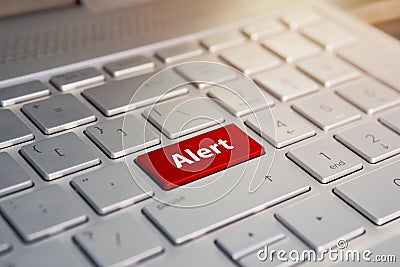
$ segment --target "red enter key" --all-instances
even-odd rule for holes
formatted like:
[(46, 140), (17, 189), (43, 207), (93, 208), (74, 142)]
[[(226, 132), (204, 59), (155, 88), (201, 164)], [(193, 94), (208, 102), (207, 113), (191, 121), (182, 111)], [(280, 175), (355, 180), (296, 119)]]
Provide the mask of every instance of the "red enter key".
[(191, 138), (150, 152), (136, 157), (136, 163), (158, 183), (163, 189), (168, 190), (173, 188), (190, 182), (248, 160), (259, 156), (265, 153), (264, 148), (257, 142), (246, 134), (234, 124), (229, 125)]

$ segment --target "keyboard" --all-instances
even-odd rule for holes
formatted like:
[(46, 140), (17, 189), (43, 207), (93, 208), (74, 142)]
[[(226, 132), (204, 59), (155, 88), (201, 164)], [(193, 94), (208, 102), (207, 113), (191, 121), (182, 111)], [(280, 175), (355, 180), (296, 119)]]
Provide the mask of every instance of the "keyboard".
[[(298, 261), (276, 258), (272, 261), (259, 259), (263, 249), (301, 252), (311, 250), (320, 253), (329, 249), (371, 251), (376, 255), (386, 255), (389, 267), (399, 255), (400, 235), (400, 81), (398, 77), (400, 47), (398, 43), (369, 26), (326, 4), (303, 5), (177, 38), (168, 43), (154, 44), (143, 49), (114, 54), (57, 69), (11, 82), (0, 89), (0, 266), (287, 266), (310, 262), (312, 258), (302, 258)], [(331, 265), (349, 263), (325, 259), (324, 264)]]

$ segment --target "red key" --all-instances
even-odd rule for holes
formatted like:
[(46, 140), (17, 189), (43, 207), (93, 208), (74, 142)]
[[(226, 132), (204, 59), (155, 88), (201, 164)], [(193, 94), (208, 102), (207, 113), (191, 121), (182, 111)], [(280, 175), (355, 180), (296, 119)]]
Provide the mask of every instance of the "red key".
[(234, 124), (229, 125), (191, 138), (150, 152), (136, 157), (136, 163), (158, 183), (163, 189), (168, 190), (173, 188), (190, 182), (248, 160), (259, 156), (265, 153), (264, 148), (257, 142), (246, 134)]

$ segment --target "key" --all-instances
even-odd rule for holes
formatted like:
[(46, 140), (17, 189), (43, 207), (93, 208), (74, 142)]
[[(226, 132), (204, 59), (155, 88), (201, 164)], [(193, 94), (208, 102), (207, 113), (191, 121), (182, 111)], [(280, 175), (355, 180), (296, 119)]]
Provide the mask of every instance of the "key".
[(338, 97), (334, 95), (329, 92), (323, 92), (298, 101), (293, 104), (292, 108), (299, 113), (304, 116), (309, 120), (325, 131), (333, 129), (351, 122), (360, 119), (361, 115), (358, 110), (353, 107)]
[(158, 104), (143, 111), (143, 116), (146, 118), (160, 130), (164, 134), (169, 138), (174, 139), (218, 124), (222, 123), (226, 120), (221, 116), (221, 112), (210, 99), (204, 98), (195, 98), (191, 99), (177, 100)]
[(72, 90), (85, 88), (92, 87), (102, 84), (105, 80), (105, 76), (101, 72), (94, 68), (86, 68), (67, 73), (54, 76), (49, 81), (59, 90), (63, 92), (71, 91)]
[(209, 36), (204, 38), (200, 41), (202, 45), (203, 45), (207, 48), (212, 52), (213, 52), (244, 43), (246, 39), (243, 35), (238, 32), (234, 31), (229, 31), (231, 32), (224, 32)]
[(269, 106), (273, 106), (274, 102), (271, 97), (264, 95), (258, 87), (251, 81), (244, 77), (239, 78), (225, 83), (222, 85), (227, 88), (225, 88), (218, 86), (214, 86), (210, 88), (207, 94), (210, 97), (216, 99), (216, 103), (217, 103), (223, 107), (236, 117), (240, 117), (244, 115), (252, 113), (259, 110), (267, 108)]
[(283, 66), (278, 68), (263, 72), (254, 76), (254, 81), (269, 92), (279, 99), (284, 102), (318, 91), (318, 84), (294, 68), (289, 66)]
[(257, 220), (250, 221), (248, 219), (240, 223), (226, 229), (223, 233), (219, 234), (215, 242), (218, 247), (234, 260), (237, 260), (265, 246), (273, 243), (285, 238), (285, 236), (278, 224), (274, 221), (267, 220), (266, 218), (257, 218)]
[(134, 180), (126, 166), (122, 163), (118, 163), (74, 178), (71, 182), (71, 184), (77, 191), (95, 210), (99, 215), (104, 215), (131, 205), (148, 198), (154, 194), (150, 190), (144, 191)]
[[(243, 174), (239, 184), (221, 198), (221, 192), (227, 192), (227, 184), (232, 184), (232, 177), (239, 177), (242, 169), (234, 168), (227, 168), (223, 176), (211, 187), (196, 187), (196, 190), (182, 191), (175, 196), (180, 201), (178, 206), (172, 205), (164, 205), (157, 203), (153, 203), (147, 206), (143, 210), (144, 214), (175, 244), (181, 244), (190, 240), (204, 235), (204, 234), (251, 214), (306, 192), (309, 190), (309, 186), (305, 183), (305, 179), (297, 169), (290, 168), (290, 165), (283, 165), (283, 161), (276, 161), (274, 165), (264, 180), (260, 185), (254, 184), (252, 179), (254, 176), (263, 177), (267, 174), (259, 167), (254, 174), (249, 168), (244, 167)], [(196, 205), (196, 208), (185, 209), (180, 206), (191, 206), (191, 203), (203, 203), (205, 194), (207, 197), (216, 193), (218, 194), (218, 201), (212, 202), (205, 205)], [(249, 187), (252, 186), (251, 192)]]
[(87, 128), (85, 132), (92, 141), (101, 148), (102, 151), (109, 157), (113, 159), (121, 157), (161, 143), (159, 139), (155, 134), (145, 127), (143, 119), (137, 119), (132, 115), (126, 115), (126, 116), (103, 122)]
[(19, 103), (31, 100), (37, 98), (49, 95), (50, 91), (48, 87), (38, 80), (33, 81), (24, 83), (0, 89), (0, 106), (7, 107)]
[(390, 88), (379, 82), (371, 78), (364, 77), (353, 82), (339, 87), (335, 90), (338, 94), (368, 114), (372, 114), (391, 107), (400, 104), (400, 95), (398, 94)]
[(318, 81), (326, 87), (330, 87), (347, 81), (356, 78), (360, 76), (360, 72), (358, 70), (347, 63), (337, 58), (330, 54), (322, 54), (322, 55), (301, 61), (297, 63), (297, 66), (303, 71)]
[(82, 140), (74, 133), (67, 133), (55, 137), (36, 142), (32, 144), (24, 146), (21, 148), (20, 152), (23, 156), (45, 180), (52, 180), (96, 165), (100, 163), (99, 157), (92, 152)]
[(155, 63), (149, 58), (144, 56), (139, 55), (117, 61), (108, 63), (104, 65), (104, 69), (111, 75), (116, 79), (120, 79), (128, 77), (135, 76), (143, 74), (154, 71), (155, 67)]
[(232, 48), (224, 51), (220, 53), (220, 57), (231, 65), (243, 72), (244, 74), (249, 75), (256, 72), (274, 67), (280, 64), (280, 60), (275, 56), (261, 47), (256, 43), (250, 43), (245, 45), (237, 47)]
[(399, 161), (390, 165), (368, 173), (356, 179), (338, 186), (334, 190), (335, 194), (336, 194), (374, 223), (378, 225), (382, 225), (390, 221), (400, 217), (400, 207), (398, 204), (400, 200), (400, 197), (398, 193), (400, 185), (400, 166)]
[[(84, 97), (94, 105), (106, 116), (112, 116), (145, 106), (153, 104), (159, 101), (165, 100), (189, 93), (188, 92), (188, 87), (182, 86), (173, 90), (171, 89), (185, 83), (185, 80), (171, 70), (166, 70), (157, 74), (152, 78), (146, 82), (153, 74), (146, 74), (127, 79), (120, 81), (114, 81), (102, 86), (86, 90), (82, 93)], [(111, 98), (109, 92), (113, 92)]]
[(161, 243), (150, 230), (128, 214), (124, 214), (90, 228), (80, 232), (74, 236), (74, 240), (89, 258), (98, 266), (126, 266), (131, 265), (137, 262), (158, 254), (162, 252), (164, 248), (159, 244)]
[(339, 241), (343, 240), (347, 241), (362, 235), (365, 231), (360, 220), (355, 216), (353, 211), (338, 200), (333, 198), (320, 195), (317, 195), (278, 211), (275, 215), (279, 221), (294, 233), (316, 252), (320, 252), (337, 246)]
[(34, 138), (32, 131), (27, 127), (25, 125), (12, 111), (5, 109), (0, 111), (0, 119), (1, 123), (0, 132), (0, 149), (15, 145), (24, 142), (31, 140)]
[(352, 43), (357, 40), (357, 35), (349, 31), (342, 26), (337, 25), (336, 23), (330, 22), (325, 22), (319, 24), (308, 27), (302, 29), (302, 33), (306, 36), (319, 44), (328, 50), (333, 50), (338, 48)]
[(379, 120), (386, 126), (397, 132), (399, 135), (400, 133), (400, 110), (398, 110), (381, 116)]
[(280, 20), (284, 23), (290, 28), (295, 30), (303, 27), (317, 22), (321, 20), (321, 16), (317, 12), (312, 9), (308, 8), (297, 8), (290, 11), (286, 12), (280, 16)]
[(323, 183), (328, 183), (334, 180), (345, 176), (361, 169), (363, 166), (360, 160), (334, 140), (328, 139), (320, 139), (290, 150), (287, 154), (287, 157), (296, 163), (320, 182)]
[(283, 58), (288, 62), (292, 62), (304, 58), (317, 54), (321, 51), (321, 48), (298, 34), (294, 32), (288, 32), (283, 34), (262, 40), (262, 44)]
[(17, 163), (8, 153), (2, 152), (0, 155), (0, 177), (4, 177), (0, 181), (0, 197), (22, 190), (33, 186), (33, 182), (28, 175)]
[(164, 48), (161, 49), (156, 52), (156, 56), (164, 62), (164, 63), (169, 64), (178, 61), (201, 55), (203, 53), (203, 49), (196, 43), (190, 42), (184, 42), (186, 43), (181, 43), (177, 45), (171, 46)]
[(271, 127), (268, 127), (267, 118), (263, 117), (262, 114), (256, 114), (248, 118), (245, 122), (247, 126), (260, 135), (275, 147), (277, 148), (281, 148), (311, 137), (317, 134), (315, 131), (307, 122), (303, 120), (295, 113), (289, 109), (283, 106), (279, 106), (271, 109), (273, 116), (275, 125), (271, 131)]
[(264, 37), (273, 35), (277, 33), (283, 32), (285, 29), (285, 27), (277, 21), (272, 19), (263, 19), (258, 21), (245, 25), (241, 30), (243, 33), (253, 40), (259, 40), (259, 39)]
[(57, 185), (51, 185), (40, 189), (8, 200), (0, 204), (0, 209), (7, 220), (25, 242), (31, 242), (44, 237), (56, 234), (68, 228), (84, 223), (87, 219), (77, 202), (68, 195)]
[(340, 132), (335, 135), (335, 138), (370, 163), (376, 163), (400, 153), (400, 136), (375, 121), (370, 121)]
[(95, 116), (89, 109), (73, 96), (71, 94), (55, 95), (51, 98), (27, 104), (22, 107), (22, 111), (27, 115), (29, 119), (33, 121), (36, 126), (45, 134), (52, 134), (79, 126), (96, 120)]

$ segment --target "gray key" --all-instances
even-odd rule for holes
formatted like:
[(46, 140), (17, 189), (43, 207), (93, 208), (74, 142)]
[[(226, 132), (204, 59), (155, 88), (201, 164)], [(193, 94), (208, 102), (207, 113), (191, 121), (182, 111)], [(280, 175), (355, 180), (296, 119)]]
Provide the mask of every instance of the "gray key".
[(395, 131), (399, 134), (400, 134), (400, 110), (397, 110), (397, 111), (386, 114), (380, 117), (380, 121), (385, 125)]
[(304, 169), (320, 182), (323, 183), (327, 183), (356, 171), (362, 169), (362, 164), (360, 160), (350, 152), (343, 147), (337, 142), (331, 139), (320, 139), (290, 150), (286, 155), (297, 164)]
[(255, 82), (279, 99), (284, 102), (291, 100), (295, 98), (309, 94), (318, 91), (318, 84), (294, 68), (290, 66), (282, 66), (282, 67), (261, 73), (254, 76)]
[(241, 44), (242, 43), (246, 40), (244, 36), (238, 32), (234, 31), (226, 32), (227, 31), (203, 38), (200, 42), (203, 45), (211, 51), (213, 52), (237, 45)]
[(68, 91), (96, 86), (102, 84), (105, 80), (105, 76), (101, 72), (94, 68), (86, 68), (67, 73), (54, 76), (49, 81), (59, 90), (64, 92)]
[(262, 40), (262, 44), (283, 58), (288, 62), (292, 62), (304, 58), (317, 54), (321, 51), (321, 48), (315, 44), (309, 41), (300, 35), (294, 32), (288, 32), (283, 34)]
[(216, 86), (211, 87), (206, 95), (217, 100), (215, 101), (222, 106), (235, 116), (239, 117), (274, 105), (274, 102), (271, 97), (264, 95), (261, 91), (252, 81), (242, 77), (238, 79), (233, 80), (223, 84), (224, 87)]
[(271, 110), (274, 118), (274, 122), (275, 126), (273, 131), (268, 127), (262, 114), (257, 114), (248, 118), (244, 123), (264, 138), (270, 143), (277, 148), (281, 148), (313, 136), (316, 135), (315, 130), (307, 122), (303, 120), (295, 113), (286, 107), (282, 106), (278, 106)]
[(285, 27), (277, 21), (272, 19), (263, 19), (246, 25), (241, 29), (243, 33), (253, 40), (259, 40), (260, 38), (268, 36), (284, 31)]
[(182, 60), (201, 55), (203, 53), (203, 49), (196, 43), (190, 42), (186, 42), (176, 45), (167, 47), (157, 51), (155, 55), (163, 61), (163, 62), (167, 64)]
[(354, 215), (354, 211), (339, 200), (328, 196), (317, 195), (278, 211), (276, 217), (288, 228), (298, 236), (308, 245), (317, 252), (337, 246), (338, 241), (343, 240), (350, 240), (365, 233), (362, 225), (362, 221)]
[(47, 139), (28, 145), (22, 147), (20, 151), (22, 155), (36, 170), (45, 180), (51, 180), (79, 171), (91, 167), (100, 163), (99, 157), (93, 153), (85, 143), (74, 133), (68, 133)]
[(140, 56), (136, 56), (128, 58), (105, 64), (103, 68), (115, 78), (120, 79), (136, 75), (140, 75), (149, 72), (153, 71), (155, 67), (155, 63), (149, 58), (144, 56), (138, 55)]
[(317, 22), (321, 20), (321, 15), (314, 10), (309, 8), (305, 8), (301, 7), (302, 8), (295, 8), (292, 10), (288, 11), (284, 13), (280, 16), (280, 20), (292, 29), (298, 29), (303, 27)]
[(0, 120), (1, 124), (0, 131), (0, 149), (18, 144), (26, 141), (33, 140), (34, 136), (31, 130), (27, 127), (25, 125), (12, 111), (5, 109), (0, 111)]
[(161, 142), (156, 135), (150, 130), (146, 128), (143, 119), (137, 119), (132, 114), (115, 119), (106, 121), (87, 128), (85, 132), (94, 143), (99, 146), (106, 155), (111, 158), (118, 158), (158, 144)]
[(7, 152), (2, 152), (0, 155), (0, 197), (22, 190), (33, 186), (33, 182), (28, 175)]
[(22, 102), (49, 95), (50, 91), (48, 87), (38, 80), (33, 81), (8, 87), (0, 89), (0, 106), (6, 107)]
[(74, 240), (97, 266), (129, 266), (137, 262), (160, 253), (164, 250), (160, 242), (150, 230), (139, 222), (129, 215), (125, 214), (110, 220), (105, 221), (101, 224), (81, 232), (74, 236)]
[(58, 185), (51, 185), (6, 201), (0, 205), (1, 210), (6, 219), (15, 229), (24, 241), (31, 242), (44, 237), (56, 234), (66, 229), (85, 222), (87, 219), (77, 202), (68, 195)]
[(150, 197), (153, 193), (149, 190), (144, 191), (134, 180), (128, 169), (123, 162), (112, 165), (75, 178), (71, 182), (72, 185), (99, 214), (103, 215), (128, 206)]
[(330, 130), (354, 121), (360, 119), (361, 115), (358, 110), (343, 100), (329, 92), (325, 92), (315, 95), (311, 96), (305, 99), (295, 102), (292, 108), (322, 129), (326, 131)]
[(245, 45), (229, 49), (224, 51), (220, 53), (220, 57), (230, 64), (238, 69), (247, 75), (266, 69), (274, 67), (280, 64), (280, 60), (274, 55), (266, 50), (256, 43), (250, 43)]
[(303, 71), (311, 76), (317, 80), (326, 87), (330, 87), (337, 84), (356, 78), (360, 76), (360, 71), (355, 68), (349, 64), (330, 54), (322, 54), (322, 55), (301, 61), (297, 63), (297, 66)]
[(348, 203), (373, 222), (378, 225), (382, 225), (390, 221), (400, 217), (400, 195), (398, 194), (400, 185), (400, 163), (397, 162), (366, 174), (356, 179), (343, 184), (335, 188), (334, 192)]
[(28, 116), (43, 133), (47, 134), (51, 134), (82, 125), (96, 120), (95, 116), (89, 109), (73, 96), (70, 94), (66, 94), (62, 95), (56, 95), (51, 98), (27, 104), (22, 107), (22, 111)]
[(400, 136), (375, 121), (370, 121), (340, 132), (335, 135), (335, 138), (355, 152), (370, 163), (376, 163), (383, 160), (400, 153)]
[(144, 111), (143, 116), (149, 120), (153, 124), (170, 139), (174, 139), (184, 135), (222, 123), (225, 119), (222, 117), (221, 112), (211, 100), (203, 97), (203, 98), (184, 99), (158, 104)]
[(172, 89), (187, 82), (171, 70), (165, 70), (157, 74), (149, 82), (143, 83), (153, 75), (151, 74), (146, 74), (120, 81), (111, 82), (102, 86), (86, 90), (81, 94), (92, 103), (106, 116), (111, 116), (152, 104), (159, 101), (164, 100), (183, 95), (188, 93), (188, 88), (183, 86), (173, 90)]
[(400, 95), (390, 88), (379, 82), (371, 78), (365, 77), (352, 82), (341, 86), (336, 89), (336, 92), (341, 96), (368, 114), (372, 114), (391, 107), (400, 104)]

